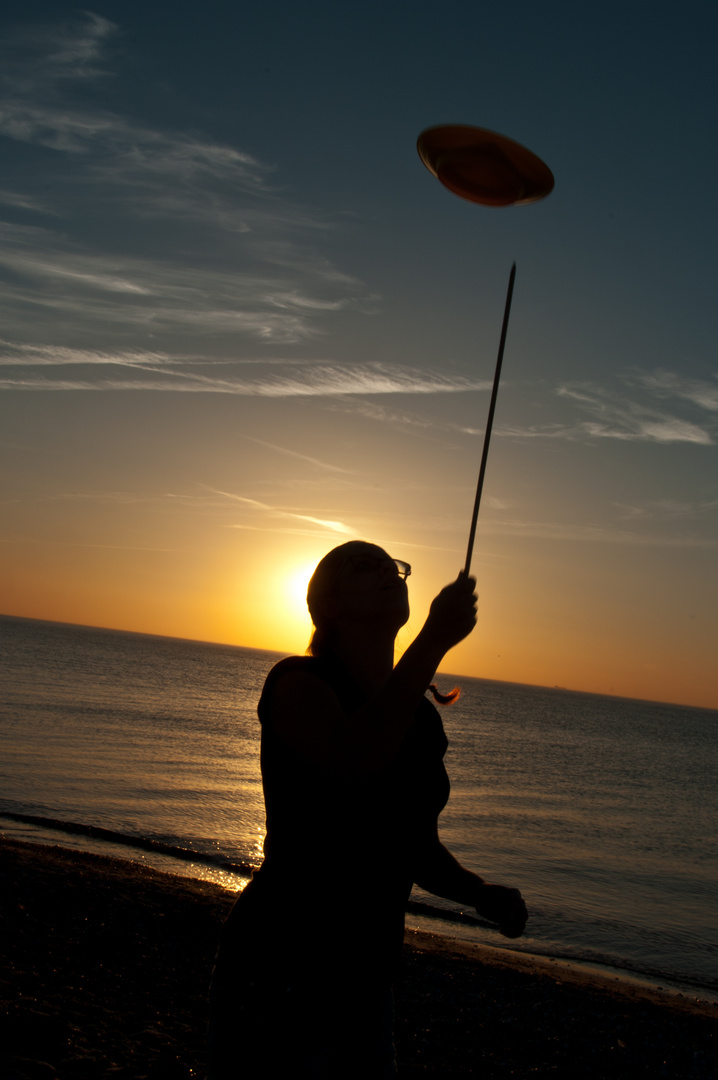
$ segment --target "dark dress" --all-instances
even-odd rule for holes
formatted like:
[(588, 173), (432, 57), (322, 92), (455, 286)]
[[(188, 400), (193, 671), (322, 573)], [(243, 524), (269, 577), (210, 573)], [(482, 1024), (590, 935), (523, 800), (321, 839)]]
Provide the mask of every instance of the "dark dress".
[[(296, 1060), (314, 1046), (334, 1044), (336, 1075), (382, 1075), (361, 1062), (362, 1046), (371, 1056), (372, 1032), (381, 1030), (385, 1004), (401, 955), (405, 909), (421, 850), (449, 796), (449, 782), (443, 763), (447, 742), (439, 714), (424, 697), (394, 759), (379, 773), (370, 777), (325, 768), (306, 759), (274, 733), (271, 722), (271, 697), (279, 677), (291, 671), (307, 671), (329, 684), (349, 717), (366, 703), (365, 695), (335, 660), (291, 656), (274, 666), (266, 681), (258, 708), (262, 729), (261, 759), (267, 826), (264, 863), (237, 901), (224, 926), (213, 981), (214, 1062), (226, 1059), (229, 1044), (244, 1058), (248, 1036), (260, 1050), (247, 1075), (289, 1069), (298, 1076)], [(223, 1080), (240, 1074), (213, 1065), (211, 1076)], [(356, 1066), (356, 1074), (348, 1070), (347, 1052)]]

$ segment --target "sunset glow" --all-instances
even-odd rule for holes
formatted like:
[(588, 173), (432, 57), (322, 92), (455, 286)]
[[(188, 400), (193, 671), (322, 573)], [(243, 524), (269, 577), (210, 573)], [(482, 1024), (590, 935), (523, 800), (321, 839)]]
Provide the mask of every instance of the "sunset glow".
[[(710, 201), (679, 198), (687, 175), (714, 176), (714, 9), (689, 3), (689, 12), (611, 8), (565, 20), (523, 3), (517, 11), (431, 4), (321, 9), (274, 1), (248, 16), (241, 5), (216, 17), (161, 7), (174, 26), (168, 37), (139, 5), (101, 4), (84, 13), (65, 4), (2, 16), (5, 63), (2, 87), (0, 438), (0, 613), (302, 653), (312, 630), (304, 602), (308, 575), (327, 550), (351, 538), (371, 540), (412, 564), (410, 621), (399, 637), (403, 649), (420, 628), (432, 597), (463, 564), (509, 267), (517, 261), (516, 289), (473, 564), (480, 595), (479, 627), (444, 663), (452, 673), (718, 707), (717, 418), (714, 209)], [(495, 210), (464, 203), (442, 188), (420, 163), (414, 143), (423, 127), (446, 122), (474, 123), (508, 134), (544, 157), (556, 176), (555, 193), (537, 205)], [(681, 133), (677, 151), (666, 154), (666, 115)]]

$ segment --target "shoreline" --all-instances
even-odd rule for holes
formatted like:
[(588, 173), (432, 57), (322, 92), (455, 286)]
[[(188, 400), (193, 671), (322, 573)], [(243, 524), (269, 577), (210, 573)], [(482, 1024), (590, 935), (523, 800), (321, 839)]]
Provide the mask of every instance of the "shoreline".
[[(45, 1076), (68, 1080), (101, 1077), (203, 1078), (207, 986), (219, 929), (234, 896), (220, 886), (193, 878), (177, 877), (125, 860), (1, 838), (3, 938), (0, 992), (5, 1020), (0, 1055), (0, 1075), (15, 1080)], [(604, 1079), (608, 1076), (679, 1077), (683, 1080), (709, 1080), (718, 1074), (718, 1005), (548, 959), (410, 930), (406, 931), (404, 974), (396, 988), (397, 1016), (396, 1037), (401, 1076), (469, 1076), (481, 1071), (486, 1078), (554, 1076)], [(350, 919), (339, 947), (350, 953), (352, 939)]]
[[(0, 837), (17, 843), (61, 848), (69, 853), (93, 854), (188, 881), (198, 881), (216, 885), (232, 897), (241, 890), (233, 886), (236, 880), (248, 880), (244, 873), (250, 867), (220, 863), (208, 858), (206, 868), (203, 856), (188, 849), (180, 849), (182, 858), (178, 860), (178, 849), (152, 841), (137, 843), (127, 836), (121, 845), (104, 838), (103, 833), (113, 838), (123, 835), (92, 827), (80, 826), (70, 823), (65, 836), (54, 820), (16, 813), (0, 814)], [(406, 912), (407, 934), (412, 919), (420, 919), (424, 927), (411, 929), (431, 941), (430, 949), (442, 948), (441, 941), (448, 951), (468, 955), (495, 957), (495, 962), (508, 955), (510, 962), (521, 966), (522, 959), (539, 969), (562, 970), (567, 980), (595, 980), (598, 985), (608, 984), (618, 989), (625, 983), (628, 992), (634, 992), (660, 1001), (664, 998), (701, 1003), (718, 1011), (718, 992), (700, 984), (660, 977), (660, 982), (651, 976), (600, 962), (526, 951), (507, 945), (501, 938), (499, 946), (473, 940), (459, 931), (454, 932), (429, 910), (421, 912), (415, 903)], [(8, 834), (3, 830), (2, 817), (37, 830), (38, 838)], [(192, 864), (194, 860), (203, 868), (202, 874), (193, 872)], [(50, 822), (52, 827), (41, 827)], [(82, 838), (74, 841), (75, 834)]]
[(407, 928), (405, 932), (405, 947), (414, 945), (423, 952), (458, 957), (464, 961), (496, 968), (503, 968), (547, 978), (578, 987), (615, 995), (630, 1001), (642, 1000), (669, 1009), (681, 1010), (718, 1020), (718, 1001), (675, 987), (654, 985), (628, 973), (602, 969), (597, 966), (569, 960), (454, 939), (445, 935)]

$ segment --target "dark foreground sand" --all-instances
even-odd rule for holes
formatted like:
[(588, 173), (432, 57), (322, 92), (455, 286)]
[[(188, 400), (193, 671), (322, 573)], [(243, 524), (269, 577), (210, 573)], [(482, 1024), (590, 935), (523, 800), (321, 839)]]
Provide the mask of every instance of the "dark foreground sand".
[[(2, 937), (0, 941), (0, 1080), (67, 1078), (203, 1078), (207, 985), (219, 928), (233, 898), (217, 886), (162, 874), (127, 862), (0, 839)], [(407, 934), (405, 972), (397, 991), (397, 1043), (401, 1076), (480, 1076), (485, 1080), (507, 1077), (595, 1078), (636, 1077), (705, 1080), (718, 1077), (718, 1007), (690, 999), (648, 994), (613, 980), (592, 979), (561, 967), (474, 947), (454, 948), (435, 936)], [(351, 949), (350, 928), (343, 947)]]

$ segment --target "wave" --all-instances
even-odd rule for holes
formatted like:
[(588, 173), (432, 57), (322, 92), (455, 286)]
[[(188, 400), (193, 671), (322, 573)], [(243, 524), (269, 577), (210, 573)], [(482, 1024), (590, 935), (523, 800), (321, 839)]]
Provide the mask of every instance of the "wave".
[(2, 810), (0, 817), (27, 824), (34, 825), (69, 834), (82, 835), (104, 841), (168, 856), (183, 861), (198, 862), (248, 877), (257, 867), (248, 863), (228, 861), (221, 856), (174, 845), (146, 837), (131, 835), (97, 826), (88, 825), (49, 817), (13, 812)]
[[(87, 836), (91, 838), (164, 855), (184, 861), (198, 862), (244, 876), (250, 876), (257, 866), (248, 863), (228, 861), (221, 856), (175, 845), (153, 839), (120, 832), (100, 827), (49, 817), (1, 810), (0, 817), (69, 834)], [(408, 901), (406, 907), (408, 912), (441, 919), (442, 921), (494, 928), (494, 924), (460, 912), (455, 912), (420, 901)]]
[[(1, 810), (0, 817), (21, 823), (33, 825), (68, 834), (89, 836), (94, 839), (164, 855), (183, 861), (197, 862), (244, 876), (250, 876), (258, 866), (247, 863), (228, 861), (221, 856), (175, 845), (149, 838), (120, 832), (101, 827), (44, 816)], [(494, 928), (494, 924), (484, 921), (461, 912), (455, 912), (420, 901), (407, 901), (406, 910), (413, 913), (436, 918), (442, 921)]]

